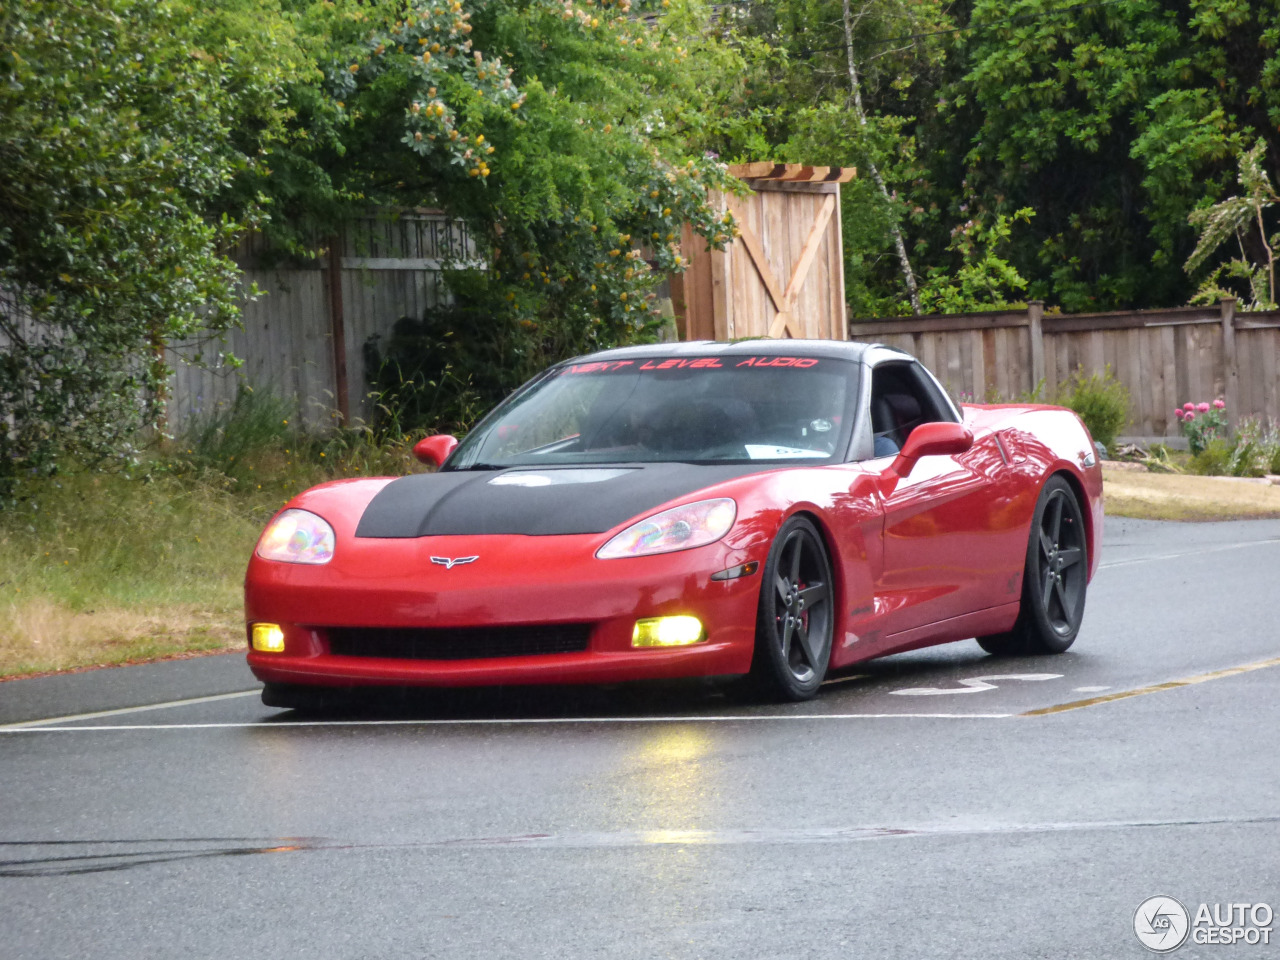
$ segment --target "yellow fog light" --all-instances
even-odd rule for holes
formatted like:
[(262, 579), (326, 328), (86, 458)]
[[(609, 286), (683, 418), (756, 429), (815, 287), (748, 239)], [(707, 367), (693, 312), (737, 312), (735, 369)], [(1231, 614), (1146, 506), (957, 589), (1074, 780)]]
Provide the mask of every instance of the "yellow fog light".
[(632, 647), (668, 647), (696, 644), (705, 637), (703, 626), (697, 618), (690, 616), (669, 616), (656, 618), (638, 620), (635, 624), (632, 640)]
[(278, 624), (260, 622), (252, 625), (252, 646), (255, 651), (272, 653), (283, 652), (285, 648), (284, 635), (282, 629)]

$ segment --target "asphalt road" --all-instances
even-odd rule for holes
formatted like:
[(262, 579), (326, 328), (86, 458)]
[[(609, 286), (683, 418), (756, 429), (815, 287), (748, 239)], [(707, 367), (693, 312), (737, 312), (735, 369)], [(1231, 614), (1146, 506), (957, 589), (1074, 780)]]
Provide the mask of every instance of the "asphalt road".
[[(744, 707), (701, 685), (469, 693), (317, 722), (261, 706), (238, 656), (0, 684), (0, 958), (694, 958), (1100, 958), (1149, 956), (1133, 933), (1134, 912), (1145, 898), (1164, 893), (1187, 905), (1265, 902), (1280, 911), (1280, 770), (1274, 747), (1280, 724), (1280, 633), (1273, 610), (1280, 581), (1280, 522), (1178, 525), (1113, 520), (1079, 640), (1065, 656), (996, 661), (970, 641), (879, 661), (832, 681), (811, 704)], [(1185, 944), (1176, 957), (1280, 957), (1280, 938), (1268, 946)]]

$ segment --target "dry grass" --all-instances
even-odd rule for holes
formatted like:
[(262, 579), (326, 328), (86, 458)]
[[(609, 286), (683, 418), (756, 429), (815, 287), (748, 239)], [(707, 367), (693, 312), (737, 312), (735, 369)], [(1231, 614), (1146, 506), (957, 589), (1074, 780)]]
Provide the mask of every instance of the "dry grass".
[(239, 608), (214, 610), (179, 605), (147, 608), (143, 607), (110, 606), (78, 611), (44, 597), (12, 602), (0, 610), (0, 677), (61, 671), (88, 666), (110, 665), (182, 654), (242, 649), (245, 643)]
[(1104, 466), (1104, 491), (1106, 510), (1109, 515), (1161, 520), (1198, 521), (1268, 518), (1280, 517), (1280, 487), (1265, 482), (1232, 478), (1152, 473), (1142, 469), (1129, 469)]
[(242, 583), (246, 564), (264, 523), (293, 493), (332, 477), (399, 474), (424, 468), (411, 458), (413, 436), (379, 437), (359, 429), (308, 435), (290, 424), (292, 406), (268, 395), (245, 393), (231, 410), (223, 411), (176, 441), (160, 447), (127, 472), (69, 469), (55, 477), (23, 479), (14, 503), (0, 503), (0, 677), (243, 647)]

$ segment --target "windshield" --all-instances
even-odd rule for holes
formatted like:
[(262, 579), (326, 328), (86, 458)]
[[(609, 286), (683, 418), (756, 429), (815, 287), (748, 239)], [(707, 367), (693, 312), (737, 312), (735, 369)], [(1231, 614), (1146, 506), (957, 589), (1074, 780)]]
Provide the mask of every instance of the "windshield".
[(839, 359), (777, 356), (655, 357), (564, 365), (505, 401), (470, 434), (450, 459), (450, 469), (594, 463), (674, 461), (837, 461), (843, 458), (851, 428), (851, 398), (856, 396), (857, 365)]

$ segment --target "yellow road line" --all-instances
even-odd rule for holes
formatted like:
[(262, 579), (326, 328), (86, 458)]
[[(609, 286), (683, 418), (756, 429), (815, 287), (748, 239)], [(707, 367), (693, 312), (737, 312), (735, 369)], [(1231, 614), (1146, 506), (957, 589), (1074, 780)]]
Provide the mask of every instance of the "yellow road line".
[(1280, 657), (1210, 672), (1186, 678), (1071, 702), (1029, 711), (1018, 715), (1024, 717), (1035, 717), (1055, 714), (1150, 693), (1179, 688), (1275, 666), (1280, 666)]

